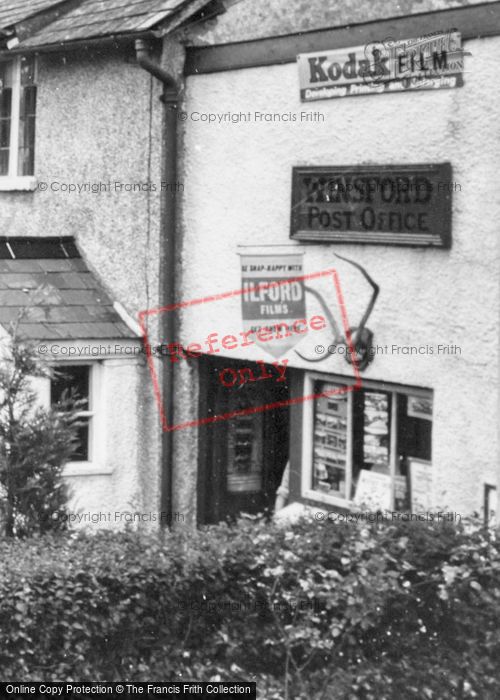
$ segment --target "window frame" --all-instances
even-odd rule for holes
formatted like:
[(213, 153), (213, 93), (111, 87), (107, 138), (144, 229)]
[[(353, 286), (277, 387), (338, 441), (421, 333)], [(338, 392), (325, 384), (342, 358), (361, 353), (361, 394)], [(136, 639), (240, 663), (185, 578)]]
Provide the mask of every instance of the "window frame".
[[(391, 483), (390, 506), (394, 510), (395, 492), (395, 478), (397, 470), (397, 395), (418, 396), (434, 400), (434, 394), (432, 389), (364, 379), (361, 386), (356, 378), (315, 372), (304, 373), (303, 396), (311, 396), (315, 394), (314, 383), (319, 381), (336, 385), (340, 389), (347, 389), (345, 393), (347, 401), (346, 471), (345, 476), (345, 493), (350, 494), (352, 490), (353, 466), (353, 394), (356, 385), (360, 388), (388, 393), (390, 397), (390, 433), (389, 456), (389, 474)], [(314, 433), (315, 400), (304, 401), (302, 420), (302, 445), (301, 498), (322, 504), (349, 510), (359, 509), (353, 498), (347, 498), (330, 495), (313, 489)]]
[[(9, 162), (8, 173), (5, 175), (0, 175), (0, 191), (23, 190), (33, 190), (36, 188), (37, 180), (35, 175), (18, 175), (19, 159), (19, 142), (21, 95), (21, 65), (22, 55), (10, 57), (7, 61), (0, 62), (12, 66), (12, 85), (11, 116), (9, 152)], [(35, 75), (34, 84), (37, 85), (38, 69), (38, 63), (36, 57), (34, 57), (34, 71)]]
[[(59, 360), (50, 364), (55, 369), (64, 370), (64, 366), (86, 366), (90, 367), (89, 378), (89, 410), (78, 412), (80, 416), (90, 417), (89, 429), (88, 460), (73, 460), (66, 463), (63, 472), (63, 476), (76, 476), (106, 474), (112, 473), (112, 469), (106, 468), (104, 433), (103, 429), (104, 417), (103, 395), (105, 390), (105, 375), (103, 363), (98, 361), (80, 360), (69, 358), (65, 360)], [(47, 378), (43, 400), (44, 405), (50, 407), (51, 385), (51, 380)]]

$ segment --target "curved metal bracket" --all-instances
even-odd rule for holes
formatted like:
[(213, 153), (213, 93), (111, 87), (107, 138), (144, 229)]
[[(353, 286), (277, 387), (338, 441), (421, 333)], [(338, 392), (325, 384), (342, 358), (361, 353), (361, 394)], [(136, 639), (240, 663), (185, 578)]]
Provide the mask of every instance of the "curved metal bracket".
[[(356, 357), (354, 358), (360, 370), (364, 369), (373, 358), (369, 351), (372, 345), (373, 334), (370, 330), (366, 328), (366, 324), (374, 308), (380, 289), (364, 268), (358, 263), (343, 256), (335, 254), (335, 256), (356, 267), (368, 282), (373, 290), (370, 301), (362, 317), (358, 326), (347, 330), (348, 339), (342, 335), (336, 322), (322, 295), (311, 287), (305, 286), (304, 289), (311, 294), (319, 301), (327, 319), (334, 332), (333, 344), (343, 344), (347, 346), (350, 344), (354, 350)], [(297, 350), (294, 351), (304, 361), (315, 363), (323, 361), (325, 356), (317, 358), (308, 358)], [(350, 354), (346, 353), (346, 359), (351, 365), (353, 360)]]
[[(334, 341), (341, 342), (342, 336), (335, 320), (322, 295), (316, 290), (305, 285), (304, 290), (312, 294), (319, 302), (327, 319), (334, 331)], [(326, 358), (323, 357), (315, 358), (308, 358), (300, 353), (297, 349), (295, 353), (302, 359), (308, 362), (319, 362)]]
[(357, 341), (361, 338), (366, 324), (372, 312), (376, 302), (380, 289), (364, 268), (359, 264), (347, 258), (337, 254), (335, 256), (356, 267), (362, 274), (371, 286), (373, 290), (372, 296), (368, 305), (357, 328), (355, 328), (356, 334), (352, 341), (353, 345), (355, 346)]

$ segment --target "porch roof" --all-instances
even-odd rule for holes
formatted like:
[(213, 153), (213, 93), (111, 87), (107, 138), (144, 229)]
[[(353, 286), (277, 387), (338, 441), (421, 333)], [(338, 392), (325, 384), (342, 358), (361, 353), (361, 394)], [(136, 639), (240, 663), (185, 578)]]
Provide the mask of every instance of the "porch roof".
[(58, 5), (63, 5), (66, 0), (0, 0), (0, 29), (5, 29), (19, 23), (31, 18), (38, 14), (54, 8)]
[(17, 321), (20, 334), (26, 338), (41, 340), (122, 339), (138, 337), (125, 322), (99, 279), (88, 267), (81, 255), (72, 237), (44, 238), (34, 238), (0, 237), (0, 323), (7, 331), (12, 323)]
[(20, 42), (17, 49), (24, 49), (62, 46), (77, 42), (104, 39), (108, 37), (115, 38), (122, 36), (138, 35), (151, 31), (160, 25), (163, 31), (174, 28), (209, 4), (212, 0), (82, 0), (79, 4), (71, 6), (59, 17)]

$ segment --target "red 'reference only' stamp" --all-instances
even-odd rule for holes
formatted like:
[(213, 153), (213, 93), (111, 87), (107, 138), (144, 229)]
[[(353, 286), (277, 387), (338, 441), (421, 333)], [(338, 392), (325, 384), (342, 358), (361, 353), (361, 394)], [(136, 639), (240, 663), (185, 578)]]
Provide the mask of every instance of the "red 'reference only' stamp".
[[(215, 423), (244, 415), (252, 414), (302, 403), (320, 398), (346, 393), (361, 388), (361, 378), (354, 348), (343, 295), (336, 269), (329, 269), (320, 272), (277, 280), (271, 284), (261, 283), (239, 289), (142, 311), (138, 315), (146, 355), (163, 432), (168, 432)], [(312, 394), (208, 416), (200, 416), (196, 419), (175, 424), (166, 413), (159, 379), (154, 362), (154, 355), (147, 329), (147, 318), (211, 303), (215, 304), (231, 297), (258, 296), (263, 289), (282, 287), (282, 297), (293, 298), (293, 285), (321, 278), (331, 278), (333, 284), (340, 313), (347, 348), (350, 355), (353, 373), (356, 380), (354, 384)], [(175, 364), (201, 357), (219, 354), (221, 350), (236, 351), (254, 345), (266, 348), (267, 345), (298, 336), (297, 340), (309, 333), (326, 329), (327, 321), (321, 314), (293, 320), (289, 323), (280, 321), (258, 328), (223, 335), (214, 330), (201, 342), (193, 342), (186, 345), (178, 342), (166, 342), (161, 345), (168, 350), (163, 361)], [(272, 378), (277, 382), (284, 382), (288, 359), (272, 361), (247, 359), (260, 368), (261, 375), (256, 378), (251, 367), (236, 369), (228, 367), (219, 371), (219, 381), (226, 388), (239, 387), (248, 382)], [(244, 362), (244, 358), (235, 358)], [(271, 354), (277, 355), (270, 349)]]

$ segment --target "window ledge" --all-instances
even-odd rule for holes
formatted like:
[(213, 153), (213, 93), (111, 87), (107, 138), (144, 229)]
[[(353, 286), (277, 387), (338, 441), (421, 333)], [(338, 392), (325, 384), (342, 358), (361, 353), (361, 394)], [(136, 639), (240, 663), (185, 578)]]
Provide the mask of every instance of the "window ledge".
[(0, 191), (34, 191), (37, 187), (37, 178), (33, 176), (18, 176), (14, 177), (6, 176), (0, 176)]
[(324, 493), (312, 490), (307, 490), (302, 493), (302, 497), (315, 502), (319, 504), (328, 505), (335, 507), (339, 507), (353, 510), (355, 506), (352, 501), (343, 498), (325, 494)]
[(63, 477), (78, 476), (92, 476), (109, 475), (113, 473), (113, 469), (101, 467), (100, 465), (89, 462), (70, 462), (63, 468)]

